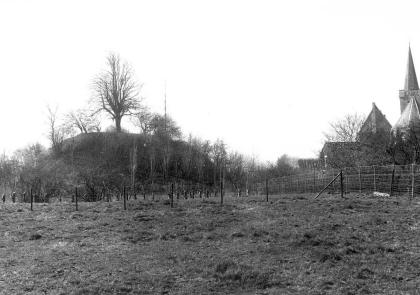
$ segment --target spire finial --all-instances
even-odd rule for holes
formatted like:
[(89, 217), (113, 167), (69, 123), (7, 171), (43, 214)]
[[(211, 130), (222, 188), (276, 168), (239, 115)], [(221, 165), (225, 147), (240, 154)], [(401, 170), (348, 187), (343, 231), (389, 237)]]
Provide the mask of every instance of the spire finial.
[(409, 45), (409, 52), (408, 56), (407, 69), (405, 81), (405, 85), (404, 90), (408, 90), (406, 91), (413, 90), (419, 90), (419, 88), (415, 70), (411, 49), (410, 42)]

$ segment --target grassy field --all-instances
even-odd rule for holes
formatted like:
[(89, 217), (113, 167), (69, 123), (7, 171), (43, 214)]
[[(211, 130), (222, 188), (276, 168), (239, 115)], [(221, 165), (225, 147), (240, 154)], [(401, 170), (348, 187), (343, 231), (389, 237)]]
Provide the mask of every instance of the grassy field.
[(336, 196), (324, 195), (313, 201), (313, 195), (288, 195), (272, 197), (268, 203), (256, 198), (228, 199), (222, 208), (216, 199), (179, 201), (172, 210), (166, 202), (130, 201), (128, 211), (122, 211), (122, 202), (106, 203), (79, 203), (79, 212), (74, 212), (73, 204), (35, 204), (33, 213), (27, 204), (0, 204), (0, 293), (5, 294), (417, 294), (420, 287), (420, 209), (416, 199), (410, 204), (407, 199), (379, 198), (366, 195), (350, 195), (344, 200)]

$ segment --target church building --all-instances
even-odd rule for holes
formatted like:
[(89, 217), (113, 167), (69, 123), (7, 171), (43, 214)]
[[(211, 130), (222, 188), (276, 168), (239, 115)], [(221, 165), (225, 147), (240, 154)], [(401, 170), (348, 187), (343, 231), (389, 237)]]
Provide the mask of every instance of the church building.
[[(361, 164), (353, 162), (357, 159), (360, 161), (363, 157), (371, 158), (373, 162), (381, 163), (386, 158), (375, 158), (375, 153), (369, 154), (368, 149), (373, 146), (377, 149), (382, 145), (386, 144), (393, 135), (394, 139), (399, 133), (404, 140), (408, 133), (414, 131), (420, 139), (420, 92), (413, 60), (410, 45), (409, 47), (406, 75), (404, 83), (404, 89), (399, 91), (400, 108), (401, 116), (392, 128), (391, 125), (384, 115), (374, 103), (372, 103), (372, 109), (362, 126), (359, 132), (359, 138), (357, 142), (326, 142), (320, 154), (320, 162), (324, 163), (323, 167), (346, 167), (348, 164), (357, 165)], [(385, 152), (386, 147), (384, 146), (381, 152)], [(363, 164), (373, 164), (364, 162)]]

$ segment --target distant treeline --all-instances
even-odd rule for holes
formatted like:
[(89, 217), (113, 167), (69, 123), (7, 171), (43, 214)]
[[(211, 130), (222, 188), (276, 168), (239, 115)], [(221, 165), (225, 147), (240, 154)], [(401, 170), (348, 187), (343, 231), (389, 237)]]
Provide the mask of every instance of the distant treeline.
[[(108, 193), (120, 193), (123, 187), (131, 187), (131, 192), (150, 191), (164, 191), (167, 185), (174, 182), (197, 187), (216, 188), (223, 184), (226, 189), (244, 193), (255, 191), (255, 184), (269, 178), (293, 174), (296, 170), (287, 156), (283, 156), (274, 164), (262, 164), (258, 160), (228, 149), (222, 140), (212, 142), (191, 136), (185, 138), (174, 120), (165, 113), (163, 115), (150, 112), (140, 95), (141, 85), (135, 81), (132, 67), (121, 60), (117, 54), (110, 54), (106, 61), (106, 69), (93, 78), (92, 82), (93, 94), (86, 107), (70, 111), (63, 116), (57, 116), (57, 110), (48, 106), (48, 136), (51, 146), (46, 148), (39, 144), (33, 144), (17, 151), (11, 156), (3, 155), (0, 159), (0, 185), (4, 193), (15, 191), (20, 195), (28, 194), (31, 189), (40, 199), (46, 200), (59, 195), (71, 196), (77, 187), (86, 200), (96, 200)], [(129, 133), (122, 128), (122, 120), (128, 117), (137, 128), (138, 133)], [(100, 114), (107, 116), (114, 124), (113, 128), (102, 132), (103, 119)]]

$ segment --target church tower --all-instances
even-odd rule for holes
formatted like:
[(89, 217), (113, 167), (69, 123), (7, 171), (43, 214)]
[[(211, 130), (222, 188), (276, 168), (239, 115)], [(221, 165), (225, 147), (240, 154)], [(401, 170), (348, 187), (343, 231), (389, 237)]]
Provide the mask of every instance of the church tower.
[(416, 100), (419, 105), (420, 101), (420, 94), (419, 87), (416, 74), (413, 60), (410, 45), (409, 50), (407, 66), (407, 70), (405, 80), (404, 89), (399, 91), (400, 105), (400, 110), (402, 115), (405, 108), (409, 103), (412, 96)]

